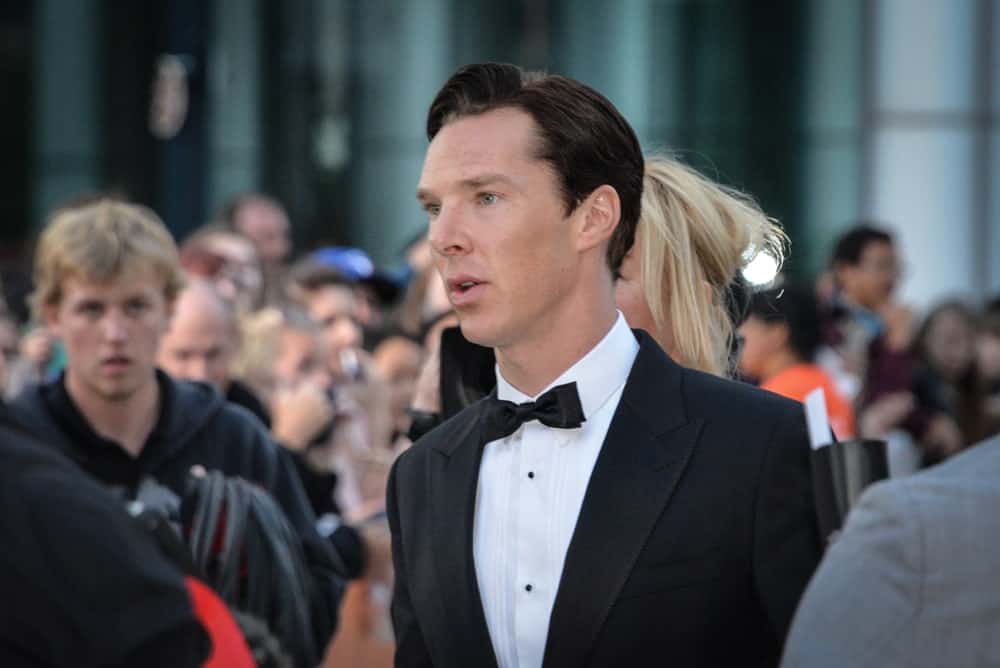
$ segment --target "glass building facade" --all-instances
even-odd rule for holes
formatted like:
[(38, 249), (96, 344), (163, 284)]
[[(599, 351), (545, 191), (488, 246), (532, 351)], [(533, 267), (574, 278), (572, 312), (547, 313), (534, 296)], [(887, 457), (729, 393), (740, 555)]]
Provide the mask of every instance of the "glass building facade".
[[(1, 63), (6, 101), (0, 110), (5, 150), (1, 163), (3, 261), (17, 261), (22, 243), (53, 205), (86, 191), (114, 190), (155, 207), (179, 238), (206, 221), (233, 194), (253, 189), (271, 193), (287, 204), (300, 249), (326, 242), (364, 246), (383, 264), (395, 262), (399, 248), (421, 230), (424, 220), (412, 197), (426, 144), (423, 115), (436, 89), (457, 66), (472, 61), (501, 60), (578, 78), (605, 93), (633, 123), (646, 149), (673, 152), (719, 180), (754, 194), (767, 212), (783, 222), (793, 241), (788, 272), (803, 279), (823, 269), (833, 237), (856, 220), (873, 220), (897, 231), (908, 267), (903, 297), (923, 306), (951, 294), (976, 299), (1000, 292), (1000, 90), (1000, 0), (779, 0), (771, 3), (713, 0), (543, 0), (512, 2), (477, 0), (152, 0), (140, 3), (91, 0), (35, 0), (0, 9)], [(174, 135), (155, 136), (150, 121), (165, 55), (183, 67), (184, 123)]]

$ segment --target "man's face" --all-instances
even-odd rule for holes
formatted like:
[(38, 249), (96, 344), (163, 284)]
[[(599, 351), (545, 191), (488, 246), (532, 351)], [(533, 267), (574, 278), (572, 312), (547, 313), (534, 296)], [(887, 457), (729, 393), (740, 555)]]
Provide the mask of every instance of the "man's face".
[(226, 264), (221, 274), (216, 280), (216, 286), (220, 293), (232, 300), (246, 310), (252, 309), (261, 287), (262, 280), (260, 264), (256, 249), (247, 238), (234, 234), (220, 234), (209, 238), (207, 245), (211, 250), (225, 258)]
[(6, 318), (0, 318), (0, 387), (6, 383), (8, 367), (17, 359), (19, 336), (17, 326), (13, 321)]
[(958, 381), (974, 362), (976, 353), (975, 345), (976, 333), (972, 323), (959, 313), (952, 311), (942, 311), (933, 320), (926, 334), (925, 345), (928, 360), (947, 380)]
[(842, 265), (836, 273), (846, 296), (853, 301), (869, 309), (876, 309), (889, 301), (895, 289), (900, 273), (900, 268), (893, 245), (882, 241), (872, 241), (865, 246), (856, 265)]
[(235, 350), (235, 340), (237, 336), (234, 325), (223, 313), (220, 305), (197, 299), (189, 290), (178, 299), (170, 326), (160, 345), (158, 359), (160, 366), (172, 377), (209, 383), (224, 392), (229, 385), (229, 372)]
[(325, 361), (326, 351), (321, 339), (314, 333), (286, 326), (281, 332), (280, 347), (273, 368), (275, 382), (278, 388), (295, 388), (306, 381), (325, 389), (333, 384)]
[(169, 310), (164, 293), (164, 280), (144, 268), (104, 283), (97, 283), (78, 277), (68, 277), (62, 284), (62, 297), (59, 303), (45, 307), (45, 319), (53, 333), (62, 340), (67, 356), (66, 378), (70, 390), (88, 392), (107, 401), (125, 401), (147, 384), (156, 382), (154, 371), (158, 345), (169, 323)]
[(758, 317), (750, 315), (739, 328), (739, 334), (743, 339), (738, 365), (740, 372), (746, 376), (762, 381), (768, 380), (764, 377), (768, 365), (773, 356), (781, 350), (785, 340), (785, 329), (783, 325), (769, 323)]
[(289, 234), (289, 222), (283, 210), (266, 201), (252, 201), (241, 207), (236, 223), (237, 228), (254, 244), (261, 261), (266, 266), (276, 266), (284, 262), (291, 249)]
[(348, 375), (341, 365), (341, 353), (359, 348), (362, 342), (362, 332), (358, 320), (358, 312), (357, 295), (352, 287), (345, 285), (328, 285), (317, 289), (306, 297), (306, 307), (311, 319), (321, 325), (327, 349), (331, 357), (330, 368), (338, 377)]
[(536, 124), (527, 113), (514, 109), (500, 109), (480, 115), (461, 118), (446, 124), (429, 145), (418, 189), (418, 198), (430, 217), (429, 237), (435, 262), (467, 339), (478, 344), (501, 348), (524, 341), (541, 340), (554, 335), (552, 324), (566, 308), (564, 298), (574, 287), (578, 255), (556, 172), (533, 154), (538, 141)]

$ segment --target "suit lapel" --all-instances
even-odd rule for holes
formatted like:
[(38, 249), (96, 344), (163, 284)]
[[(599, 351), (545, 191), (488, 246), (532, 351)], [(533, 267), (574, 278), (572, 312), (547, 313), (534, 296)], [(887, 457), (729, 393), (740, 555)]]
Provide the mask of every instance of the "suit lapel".
[(646, 335), (639, 332), (640, 349), (591, 477), (567, 554), (550, 622), (544, 662), (546, 668), (584, 666), (591, 647), (652, 529), (665, 508), (689, 460), (703, 423), (686, 419), (681, 400), (681, 371)]
[(454, 657), (454, 665), (498, 666), (489, 634), (475, 573), (473, 546), (473, 528), (478, 478), (483, 449), (480, 445), (480, 411), (478, 407), (471, 409), (468, 419), (455, 435), (433, 446), (438, 454), (429, 482), (432, 492), (435, 519), (433, 544), (441, 550), (435, 555), (438, 581), (446, 617), (442, 622), (450, 629), (450, 635), (455, 638), (462, 654)]

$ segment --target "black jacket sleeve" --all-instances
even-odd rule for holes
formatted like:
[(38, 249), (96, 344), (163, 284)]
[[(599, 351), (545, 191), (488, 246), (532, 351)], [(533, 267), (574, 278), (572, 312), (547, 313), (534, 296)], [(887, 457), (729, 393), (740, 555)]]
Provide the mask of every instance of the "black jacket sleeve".
[(394, 576), (394, 588), (391, 609), (391, 614), (396, 641), (395, 666), (402, 668), (432, 666), (431, 658), (410, 599), (407, 581), (407, 574), (402, 543), (397, 487), (397, 470), (401, 461), (406, 456), (405, 452), (394, 464), (390, 472), (387, 487), (387, 515), (391, 533)]
[(790, 408), (780, 417), (764, 456), (757, 487), (757, 496), (754, 511), (753, 561), (754, 581), (763, 608), (779, 642), (783, 644), (797, 605), (821, 557), (820, 544), (809, 463), (810, 448), (804, 412), (800, 407)]
[(166, 660), (145, 660), (157, 656), (169, 657), (172, 667), (201, 666), (210, 652), (211, 642), (195, 616), (179, 568), (161, 553), (154, 540), (135, 523), (109, 493), (59, 454), (11, 429), (0, 428), (0, 458), (4, 462), (0, 477), (0, 534), (5, 542), (0, 559), (0, 666), (70, 665), (81, 666), (167, 665)]
[(312, 579), (311, 611), (314, 631), (315, 645), (321, 653), (331, 638), (337, 626), (337, 611), (346, 586), (347, 568), (333, 549), (329, 541), (322, 537), (316, 529), (316, 520), (288, 452), (273, 443), (267, 443), (276, 453), (274, 482), (272, 493), (301, 539), (303, 549)]

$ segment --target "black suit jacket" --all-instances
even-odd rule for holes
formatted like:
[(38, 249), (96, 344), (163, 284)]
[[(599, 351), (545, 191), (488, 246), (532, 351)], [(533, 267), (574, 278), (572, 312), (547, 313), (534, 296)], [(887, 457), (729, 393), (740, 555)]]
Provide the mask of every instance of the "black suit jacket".
[[(776, 666), (793, 612), (820, 555), (808, 464), (809, 449), (802, 405), (760, 390), (677, 366), (644, 332), (636, 332), (640, 349), (591, 477), (567, 554), (550, 621), (544, 660), (545, 668), (592, 666)], [(397, 666), (496, 666), (475, 575), (472, 543), (476, 490), (482, 452), (479, 433), (481, 403), (474, 404), (427, 435), (397, 460), (389, 480), (387, 505), (396, 577), (392, 610), (397, 639)]]

